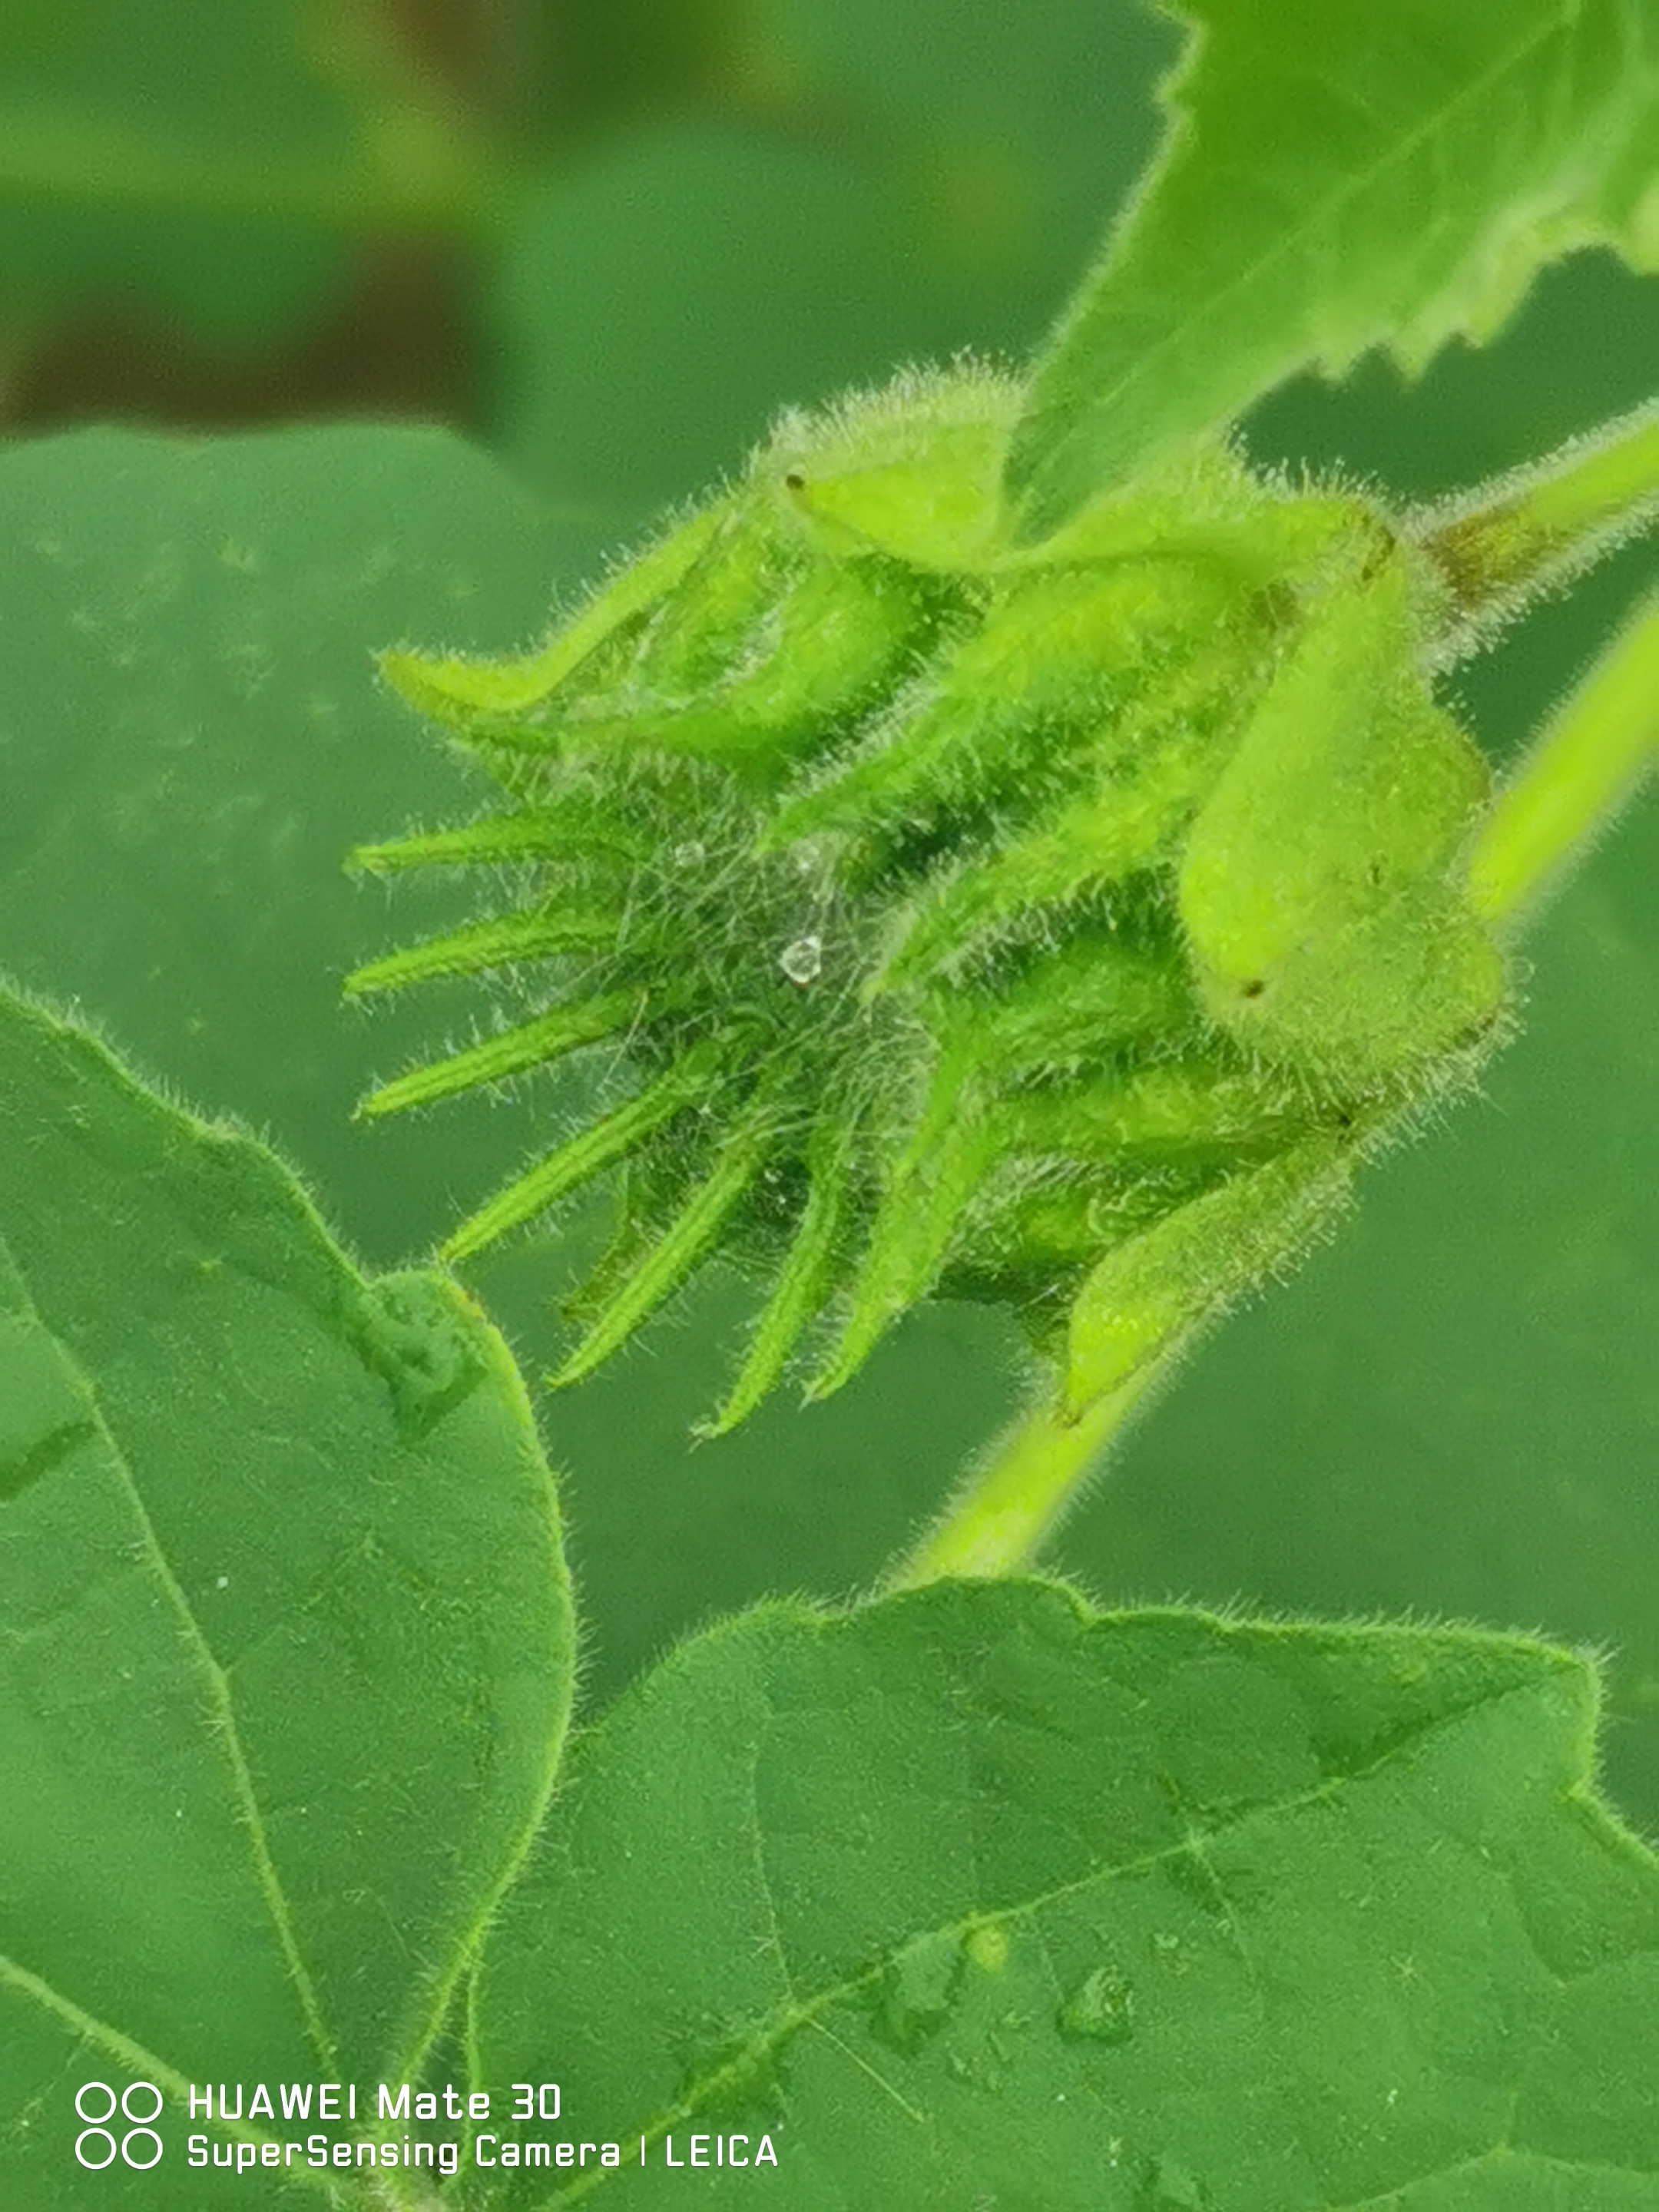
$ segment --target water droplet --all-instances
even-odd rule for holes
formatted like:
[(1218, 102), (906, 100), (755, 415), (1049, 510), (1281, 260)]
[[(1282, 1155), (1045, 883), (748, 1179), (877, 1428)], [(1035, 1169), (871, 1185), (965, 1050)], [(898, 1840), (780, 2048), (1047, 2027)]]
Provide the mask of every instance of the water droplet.
[(672, 849), (672, 858), (675, 866), (684, 868), (691, 868), (701, 865), (707, 857), (706, 848), (701, 841), (693, 839), (677, 843)]
[(807, 934), (797, 939), (786, 946), (779, 957), (779, 965), (791, 981), (802, 988), (812, 981), (821, 974), (823, 962), (823, 945), (821, 938), (816, 934)]
[(1137, 2212), (1213, 2212), (1215, 2198), (1207, 2186), (1176, 2161), (1166, 2156), (1154, 2157), (1146, 2171), (1137, 2201)]
[(1133, 2036), (1133, 1998), (1131, 1983), (1121, 1972), (1110, 1966), (1098, 1966), (1090, 1972), (1060, 2008), (1056, 2021), (1060, 2033), (1070, 2038), (1091, 2039), (1115, 2045), (1126, 2043)]
[(943, 2025), (956, 1998), (965, 1964), (962, 1944), (954, 1934), (930, 1934), (916, 1939), (892, 1955), (877, 1988), (871, 2019), (872, 2031), (885, 2042), (909, 2057)]

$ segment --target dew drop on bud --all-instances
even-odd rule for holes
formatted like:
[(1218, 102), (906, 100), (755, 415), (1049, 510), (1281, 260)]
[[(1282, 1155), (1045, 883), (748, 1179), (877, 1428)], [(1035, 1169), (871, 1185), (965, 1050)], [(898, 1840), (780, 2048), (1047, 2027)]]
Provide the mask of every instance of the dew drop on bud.
[(795, 939), (784, 948), (779, 957), (779, 964), (786, 976), (796, 985), (803, 987), (813, 981), (820, 974), (823, 963), (822, 939), (817, 934), (807, 934)]

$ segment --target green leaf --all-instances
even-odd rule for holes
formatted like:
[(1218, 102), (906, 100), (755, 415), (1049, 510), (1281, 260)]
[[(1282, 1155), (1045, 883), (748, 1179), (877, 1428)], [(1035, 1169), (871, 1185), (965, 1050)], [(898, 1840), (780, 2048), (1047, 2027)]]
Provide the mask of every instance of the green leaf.
[[(1659, 1867), (1593, 1794), (1596, 1678), (1584, 1663), (1529, 1641), (1458, 1632), (1237, 1625), (1188, 1613), (1093, 1614), (1064, 1589), (1030, 1583), (945, 1584), (840, 1619), (779, 1605), (735, 1620), (678, 1651), (574, 1748), (550, 1826), (485, 1949), (474, 2014), (483, 2079), (561, 2081), (567, 2135), (617, 2142), (631, 2160), (599, 2201), (667, 2205), (688, 2188), (805, 2211), (891, 2204), (952, 2212), (981, 2202), (1056, 2212), (1323, 2212), (1364, 2204), (1400, 2212), (1597, 2212), (1659, 2203)], [(777, 2169), (682, 2175), (695, 2137), (770, 2136)], [(498, 2166), (499, 2202), (550, 2205), (588, 2195), (596, 2180)]]
[(1413, 373), (1455, 335), (1484, 342), (1509, 319), (1542, 264), (1585, 244), (1608, 244), (1641, 268), (1659, 266), (1659, 16), (1647, 0), (1395, 0), (1358, 9), (1313, 0), (1170, 0), (1192, 35), (1163, 95), (1172, 120), (1161, 156), (1042, 356), (1009, 463), (1009, 486), (1032, 538), (1053, 530), (1079, 507), (1186, 441), (1212, 432), (1300, 368), (1339, 376), (1369, 347), (1383, 343)]
[[(479, 1194), (512, 1164), (523, 1134), (497, 1116), (368, 1139), (349, 1116), (372, 1078), (395, 1074), (431, 1032), (421, 1009), (342, 1016), (341, 975), (386, 946), (386, 895), (346, 875), (341, 862), (366, 825), (450, 818), (478, 805), (486, 786), (431, 743), (374, 671), (374, 650), (414, 632), (510, 649), (544, 626), (558, 580), (593, 559), (592, 533), (532, 506), (476, 448), (431, 429), (343, 426), (200, 443), (95, 430), (0, 448), (0, 727), (9, 803), (0, 821), (0, 957), (29, 987), (94, 1006), (143, 1060), (276, 1134), (340, 1215), (353, 1243), (385, 1262), (428, 1244), (459, 1197)], [(467, 909), (464, 883), (414, 893), (416, 926), (437, 929)], [(473, 1016), (477, 986), (459, 1000), (461, 1023)]]
[(399, 2078), (416, 2067), (544, 1805), (569, 1706), (574, 1636), (555, 1498), (520, 1381), (501, 1342), (455, 1285), (431, 1273), (363, 1279), (332, 1243), (288, 1172), (250, 1137), (198, 1122), (141, 1088), (88, 1033), (9, 997), (0, 999), (0, 2195), (21, 2204), (62, 2187), (57, 2146), (70, 2117), (64, 2077), (149, 2080), (174, 2099), (187, 2081)]

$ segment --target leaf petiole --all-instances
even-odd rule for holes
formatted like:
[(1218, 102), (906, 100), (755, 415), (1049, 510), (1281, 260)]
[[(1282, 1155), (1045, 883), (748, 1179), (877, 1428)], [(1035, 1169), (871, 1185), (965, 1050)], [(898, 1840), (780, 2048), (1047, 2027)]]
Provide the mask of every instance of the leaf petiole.
[(1476, 910), (1490, 921), (1511, 924), (1527, 912), (1609, 822), (1659, 757), (1659, 596), (1658, 592), (1644, 601), (1550, 722), (1498, 797), (1482, 825), (1469, 866), (1469, 893)]
[(1452, 600), (1449, 657), (1460, 658), (1482, 643), (1483, 635), (1548, 590), (1565, 582), (1659, 517), (1659, 401), (1653, 401), (1566, 445), (1547, 458), (1407, 516), (1402, 532), (1428, 556), (1446, 581)]

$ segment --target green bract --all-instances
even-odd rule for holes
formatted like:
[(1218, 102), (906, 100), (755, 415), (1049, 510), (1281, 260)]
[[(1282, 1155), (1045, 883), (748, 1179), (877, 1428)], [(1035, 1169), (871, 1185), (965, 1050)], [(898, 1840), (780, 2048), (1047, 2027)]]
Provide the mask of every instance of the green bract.
[(1338, 1205), (1356, 1154), (1400, 1109), (1455, 1077), (1496, 1030), (1505, 996), (1501, 957), (1464, 896), (1459, 866), (1488, 784), (1481, 757), (1431, 698), (1423, 666), (1443, 623), (1443, 586), (1371, 500), (1255, 477), (1224, 447), (1203, 449), (1082, 513), (1037, 548), (1016, 546), (998, 490), (1019, 387), (969, 367), (783, 421), (741, 477), (623, 568), (533, 655), (505, 664), (391, 653), (390, 680), (458, 736), (501, 787), (506, 805), (465, 827), (364, 849), (372, 869), (456, 863), (507, 871), (486, 917), (358, 970), (359, 994), (450, 974), (493, 975), (513, 994), (507, 1026), (372, 1095), (369, 1113), (426, 1103), (587, 1048), (626, 1074), (611, 1104), (463, 1222), (445, 1249), (459, 1259), (620, 1166), (620, 1228), (587, 1304), (596, 1316), (561, 1379), (585, 1374), (719, 1246), (772, 1285), (719, 1426), (746, 1414), (822, 1323), (815, 1392), (845, 1382), (896, 1316), (932, 1291), (1012, 1302), (1060, 1370), (1073, 1411), (1125, 1382), (1170, 1338), (1285, 1257)]

